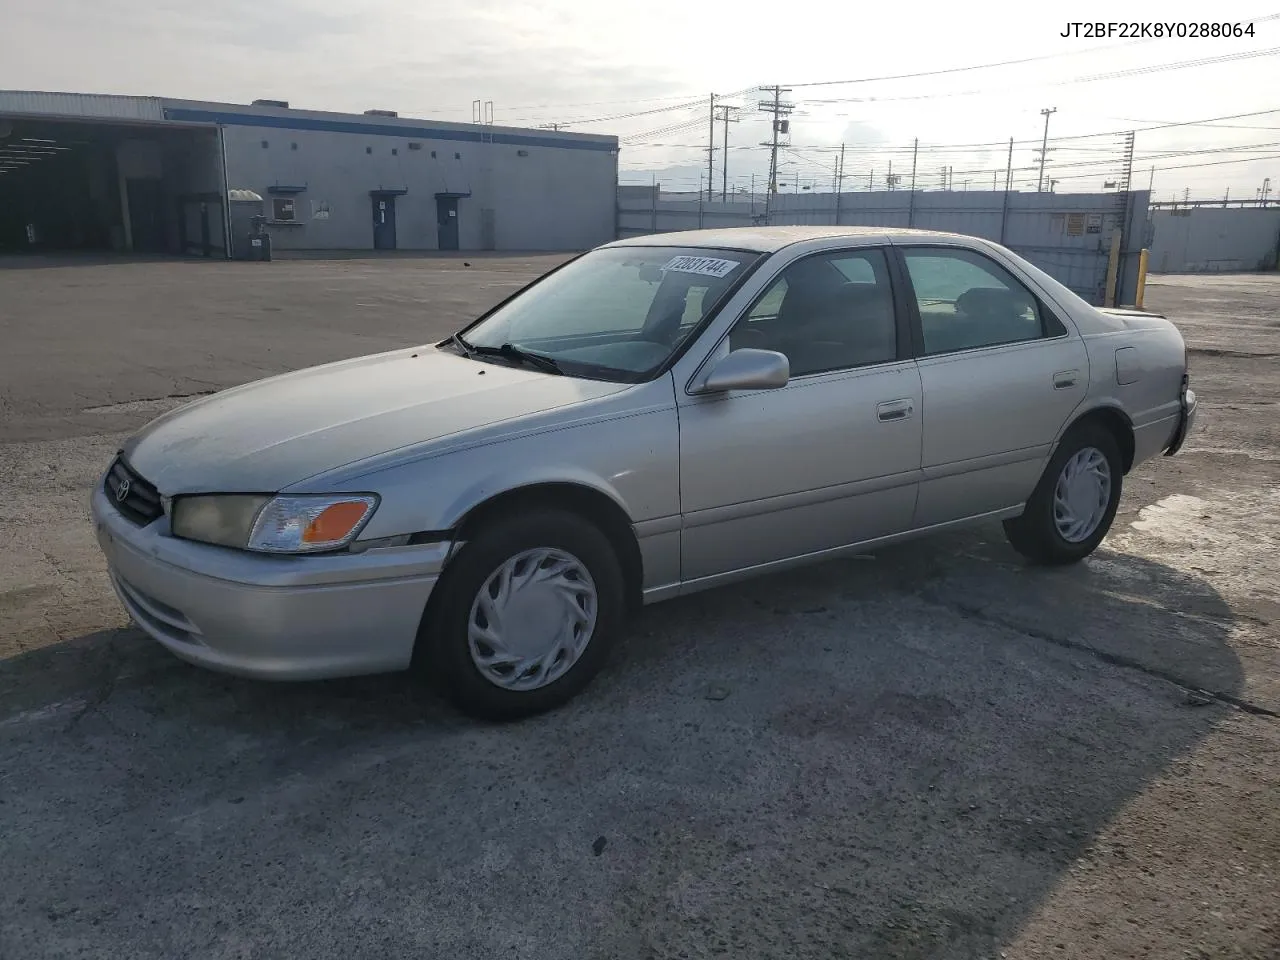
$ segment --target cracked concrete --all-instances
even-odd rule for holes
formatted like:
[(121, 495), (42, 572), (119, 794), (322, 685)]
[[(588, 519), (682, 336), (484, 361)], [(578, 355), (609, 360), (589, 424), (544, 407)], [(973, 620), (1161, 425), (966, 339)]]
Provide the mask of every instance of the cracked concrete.
[(179, 663), (128, 625), (106, 580), (87, 521), (86, 492), (126, 433), (191, 395), (301, 365), (433, 339), (554, 260), (489, 257), (466, 269), (458, 261), (399, 258), (254, 264), (158, 263), (0, 270), (2, 425), (0, 452), (0, 718), (0, 957), (510, 957), (535, 958), (823, 957), (952, 958), (1277, 957), (1280, 953), (1280, 629), (1278, 538), (1280, 419), (1273, 416), (1280, 277), (1151, 278), (1147, 301), (1185, 329), (1204, 414), (1184, 453), (1132, 473), (1112, 534), (1092, 559), (1067, 571), (1026, 568), (994, 527), (947, 535), (648, 608), (600, 679), (570, 708), (511, 727), (465, 722), (402, 676), (279, 687), (222, 677)]

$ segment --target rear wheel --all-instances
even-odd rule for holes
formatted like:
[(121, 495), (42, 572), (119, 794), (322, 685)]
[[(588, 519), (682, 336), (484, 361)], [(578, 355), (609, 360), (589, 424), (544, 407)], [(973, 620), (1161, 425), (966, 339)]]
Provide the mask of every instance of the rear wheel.
[(581, 516), (560, 510), (542, 509), (523, 515), (509, 514), (490, 521), (467, 543), (447, 567), (419, 634), (418, 660), (461, 711), (486, 719), (513, 719), (552, 709), (578, 693), (600, 669), (622, 620), (625, 594), (622, 568), (607, 535)]
[(1014, 548), (1035, 563), (1059, 565), (1077, 562), (1093, 552), (1111, 528), (1121, 495), (1123, 471), (1118, 444), (1110, 431), (1099, 423), (1084, 423), (1071, 428), (1063, 438), (1045, 470), (1022, 515), (1004, 523), (1005, 534)]

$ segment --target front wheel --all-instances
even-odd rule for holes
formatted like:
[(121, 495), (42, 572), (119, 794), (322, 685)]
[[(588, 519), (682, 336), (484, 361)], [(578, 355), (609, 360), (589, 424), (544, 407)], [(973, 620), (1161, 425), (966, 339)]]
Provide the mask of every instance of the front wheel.
[(1014, 548), (1036, 564), (1061, 565), (1077, 562), (1093, 552), (1111, 528), (1121, 495), (1123, 472), (1118, 446), (1113, 434), (1100, 424), (1084, 423), (1070, 429), (1063, 438), (1045, 470), (1022, 515), (1004, 522), (1005, 534)]
[(419, 635), (418, 660), (462, 712), (485, 719), (513, 719), (552, 709), (574, 696), (599, 670), (622, 621), (625, 594), (622, 571), (612, 544), (604, 533), (588, 521), (572, 513), (549, 509), (500, 516), (482, 527), (451, 562), (436, 587), (440, 599), (430, 607)]

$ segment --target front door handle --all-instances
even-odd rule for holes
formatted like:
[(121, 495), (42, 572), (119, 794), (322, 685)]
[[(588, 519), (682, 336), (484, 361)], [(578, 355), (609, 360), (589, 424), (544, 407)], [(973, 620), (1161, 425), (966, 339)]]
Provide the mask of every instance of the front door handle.
[(877, 406), (877, 415), (879, 420), (884, 421), (900, 420), (910, 418), (914, 412), (914, 402), (910, 397), (898, 400), (881, 402)]
[(1053, 383), (1055, 389), (1066, 389), (1076, 385), (1079, 378), (1079, 370), (1067, 370), (1058, 372), (1053, 375)]

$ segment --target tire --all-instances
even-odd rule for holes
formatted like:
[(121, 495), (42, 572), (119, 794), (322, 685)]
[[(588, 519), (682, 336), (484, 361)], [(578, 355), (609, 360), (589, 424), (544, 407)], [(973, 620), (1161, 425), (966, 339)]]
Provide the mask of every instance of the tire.
[[(569, 511), (543, 508), (524, 513), (505, 513), (486, 523), (445, 568), (419, 630), (414, 666), (426, 672), (460, 711), (480, 719), (501, 721), (518, 719), (556, 708), (581, 691), (604, 664), (625, 615), (625, 585), (621, 564), (610, 540), (596, 525)], [(588, 636), (575, 661), (571, 648), (584, 632)], [(550, 572), (550, 579), (535, 577), (534, 570)], [(500, 623), (504, 611), (512, 623)], [(490, 593), (487, 607), (480, 593)], [(545, 646), (548, 656), (536, 656)], [(503, 587), (503, 570), (509, 574)]]
[[(1033, 563), (1045, 565), (1065, 565), (1080, 561), (1094, 551), (1109, 531), (1122, 493), (1123, 467), (1117, 442), (1111, 431), (1099, 423), (1085, 422), (1072, 427), (1067, 431), (1045, 469), (1021, 516), (1004, 522), (1006, 537), (1015, 549)], [(1081, 503), (1100, 504), (1102, 499), (1100, 491), (1095, 500), (1084, 496), (1089, 490), (1090, 479), (1080, 488), (1082, 494), (1074, 501), (1076, 509), (1064, 503), (1061, 513), (1056, 496), (1065, 468), (1074, 461), (1078, 469), (1081, 463), (1099, 459), (1087, 451), (1095, 451), (1105, 463), (1109, 481), (1108, 494), (1100, 516), (1079, 508)], [(1086, 515), (1096, 523), (1086, 533), (1078, 525), (1073, 529), (1068, 519), (1075, 517), (1078, 524), (1090, 525), (1079, 519)], [(1100, 473), (1102, 466), (1098, 463), (1092, 475)]]

